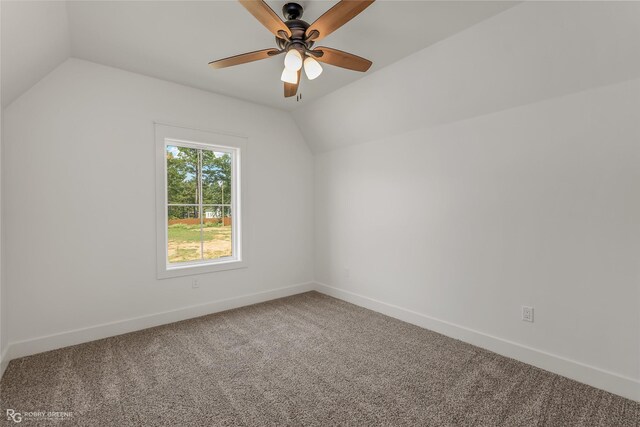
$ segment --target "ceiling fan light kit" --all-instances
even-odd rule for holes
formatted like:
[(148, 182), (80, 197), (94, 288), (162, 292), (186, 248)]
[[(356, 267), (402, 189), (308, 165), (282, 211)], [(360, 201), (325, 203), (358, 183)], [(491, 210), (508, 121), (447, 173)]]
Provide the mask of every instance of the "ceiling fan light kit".
[(306, 75), (309, 80), (313, 80), (319, 76), (323, 70), (320, 64), (312, 57), (308, 56), (304, 61), (304, 69)]
[(209, 63), (214, 69), (218, 69), (269, 58), (286, 52), (284, 59), (284, 69), (280, 78), (284, 83), (284, 97), (291, 97), (297, 94), (301, 75), (300, 71), (304, 67), (305, 74), (310, 81), (316, 78), (323, 72), (320, 62), (356, 71), (365, 72), (373, 65), (371, 61), (349, 53), (326, 47), (313, 47), (316, 42), (322, 39), (352, 19), (369, 6), (375, 0), (341, 0), (310, 25), (302, 19), (303, 7), (297, 3), (286, 3), (283, 7), (283, 14), (287, 21), (283, 21), (263, 0), (238, 0), (242, 5), (275, 36), (277, 48), (265, 49), (218, 60)]
[(296, 70), (292, 70), (288, 68), (285, 67), (282, 73), (281, 78), (282, 81), (288, 83), (293, 84), (297, 84), (298, 82), (298, 74)]
[(285, 68), (293, 71), (297, 71), (301, 68), (303, 64), (302, 55), (298, 50), (294, 48), (290, 48), (290, 49), (285, 56), (284, 63)]

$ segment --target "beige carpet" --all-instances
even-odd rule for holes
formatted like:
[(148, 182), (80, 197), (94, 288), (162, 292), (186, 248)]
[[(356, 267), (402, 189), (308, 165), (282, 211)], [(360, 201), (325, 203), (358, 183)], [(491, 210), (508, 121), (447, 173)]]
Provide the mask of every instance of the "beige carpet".
[[(478, 348), (320, 294), (313, 292), (11, 361), (1, 383), (2, 415), (7, 407), (20, 411), (73, 411), (73, 418), (58, 422), (42, 421), (41, 425), (129, 426), (314, 425), (541, 426), (639, 426), (640, 414), (639, 404)], [(20, 425), (38, 424), (32, 420), (24, 420)], [(3, 417), (5, 425), (15, 425)]]

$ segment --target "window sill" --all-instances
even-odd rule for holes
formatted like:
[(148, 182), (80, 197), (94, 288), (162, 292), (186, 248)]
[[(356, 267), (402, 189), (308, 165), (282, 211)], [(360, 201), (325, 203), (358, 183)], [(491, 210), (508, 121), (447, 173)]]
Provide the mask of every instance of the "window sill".
[(247, 268), (248, 266), (246, 261), (238, 260), (230, 260), (228, 261), (220, 261), (212, 263), (190, 264), (182, 266), (173, 266), (169, 267), (165, 266), (158, 266), (157, 278), (162, 279), (194, 275), (210, 273), (222, 271)]

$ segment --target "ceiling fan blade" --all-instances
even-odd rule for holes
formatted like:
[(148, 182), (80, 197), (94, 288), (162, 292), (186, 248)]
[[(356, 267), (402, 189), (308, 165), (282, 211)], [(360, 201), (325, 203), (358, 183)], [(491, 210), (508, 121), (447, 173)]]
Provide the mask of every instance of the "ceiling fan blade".
[(301, 75), (301, 70), (298, 70), (298, 76), (297, 83), (293, 84), (285, 82), (284, 85), (284, 95), (286, 98), (294, 96), (297, 94), (298, 88), (300, 83)]
[(271, 32), (276, 36), (279, 36), (279, 31), (284, 31), (287, 36), (290, 37), (291, 33), (289, 29), (279, 16), (269, 7), (265, 1), (261, 0), (238, 0), (241, 4), (246, 9)]
[(335, 5), (309, 26), (305, 33), (307, 39), (314, 41), (319, 41), (339, 28), (352, 19), (373, 3), (374, 0), (341, 0)]
[(326, 47), (319, 47), (314, 50), (309, 52), (317, 61), (325, 63), (347, 69), (362, 72), (366, 71), (371, 67), (372, 62), (364, 58), (345, 52), (339, 50)]
[(283, 52), (273, 48), (270, 48), (238, 55), (213, 61), (208, 64), (213, 68), (218, 69), (238, 65), (259, 60), (268, 58), (282, 53)]

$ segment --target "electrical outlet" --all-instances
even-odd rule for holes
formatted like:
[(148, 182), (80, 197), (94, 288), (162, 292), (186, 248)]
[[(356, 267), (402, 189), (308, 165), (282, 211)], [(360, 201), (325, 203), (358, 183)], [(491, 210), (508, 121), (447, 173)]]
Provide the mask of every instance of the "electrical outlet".
[(192, 288), (194, 289), (199, 288), (199, 284), (198, 279), (193, 279), (192, 282)]
[(525, 321), (530, 322), (534, 322), (534, 308), (532, 307), (526, 306), (522, 306), (522, 320)]

